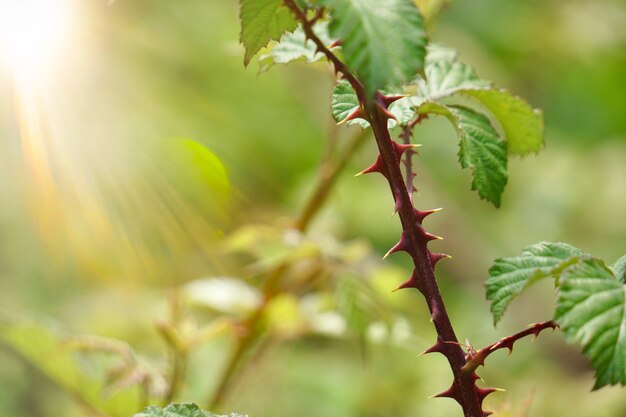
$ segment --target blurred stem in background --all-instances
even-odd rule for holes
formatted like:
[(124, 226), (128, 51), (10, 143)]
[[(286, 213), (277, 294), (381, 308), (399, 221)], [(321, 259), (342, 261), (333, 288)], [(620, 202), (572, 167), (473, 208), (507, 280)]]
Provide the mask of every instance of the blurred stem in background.
[[(268, 340), (262, 340), (262, 320), (267, 306), (272, 299), (281, 292), (281, 282), (289, 267), (289, 263), (282, 263), (267, 274), (263, 288), (263, 302), (243, 322), (243, 329), (234, 346), (216, 389), (208, 402), (208, 410), (219, 410), (227, 397), (238, 377), (246, 368), (246, 361), (255, 344), (264, 344)], [(310, 197), (305, 204), (301, 212), (294, 222), (293, 228), (302, 233), (306, 232), (315, 216), (327, 200), (333, 187), (346, 166), (352, 157), (365, 142), (370, 133), (364, 130), (358, 130), (333, 162), (328, 154), (321, 164), (316, 185)], [(330, 136), (330, 142), (336, 139)]]
[[(207, 402), (207, 408), (215, 411), (220, 409), (239, 377), (249, 365), (253, 350), (263, 351), (270, 339), (264, 338), (263, 321), (268, 306), (273, 299), (285, 290), (280, 286), (291, 265), (288, 260), (274, 267), (266, 274), (262, 288), (262, 302), (242, 320), (234, 325), (237, 338), (214, 391)], [(335, 135), (329, 135), (329, 146), (320, 166), (316, 183), (311, 194), (293, 223), (293, 229), (304, 234), (328, 198), (335, 184), (351, 159), (362, 146), (369, 135), (366, 130), (359, 130), (349, 139), (347, 144), (339, 151), (337, 157), (332, 158), (336, 139)], [(184, 326), (179, 294), (175, 292), (170, 299), (170, 322), (160, 324), (159, 329), (170, 350), (170, 362), (169, 391), (163, 402), (166, 404), (175, 400), (184, 382), (190, 350), (194, 347), (193, 341), (186, 341), (184, 335), (181, 336), (177, 330)], [(218, 331), (222, 328), (221, 324), (217, 324)], [(311, 281), (307, 279), (303, 284)], [(321, 271), (316, 270), (315, 274)]]

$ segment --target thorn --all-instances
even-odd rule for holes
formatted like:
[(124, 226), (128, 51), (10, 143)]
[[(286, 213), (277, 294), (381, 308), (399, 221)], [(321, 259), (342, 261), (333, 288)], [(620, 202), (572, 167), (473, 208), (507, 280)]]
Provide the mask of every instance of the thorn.
[(483, 388), (475, 387), (475, 388), (477, 395), (481, 401), (489, 395), (494, 392), (499, 391), (504, 391), (504, 390), (496, 388)]
[(431, 353), (439, 353), (443, 354), (443, 351), (445, 342), (439, 337), (438, 336), (436, 343), (428, 349), (422, 352), (417, 356), (420, 356), (425, 355)]
[(422, 211), (415, 209), (415, 214), (417, 218), (420, 223), (428, 216), (434, 213), (436, 213), (442, 210), (442, 208), (436, 208), (438, 209), (434, 209), (423, 211)]
[(462, 400), (459, 394), (456, 383), (455, 381), (450, 388), (440, 393), (430, 397), (428, 398), (451, 398), (455, 400), (459, 403), (462, 404)]
[(384, 260), (389, 256), (394, 253), (402, 251), (407, 251), (407, 241), (405, 236), (404, 233), (403, 233), (399, 241), (383, 256), (383, 260)]
[(400, 160), (403, 154), (407, 151), (415, 149), (422, 146), (421, 144), (401, 144), (395, 141), (392, 141), (394, 152), (395, 153), (398, 160)]
[(419, 289), (418, 285), (419, 285), (415, 275), (412, 275), (410, 278), (395, 289), (391, 292), (393, 293), (402, 289), (408, 288), (412, 288)]
[(438, 236), (427, 232), (424, 232), (424, 235), (427, 241), (439, 240), (443, 240), (443, 237)]
[(383, 172), (383, 164), (381, 156), (379, 155), (374, 163), (369, 167), (355, 175), (355, 177), (370, 173), (377, 172), (382, 174)]
[(445, 259), (450, 259), (452, 258), (450, 255), (442, 253), (430, 253), (430, 258), (432, 266), (434, 267), (440, 260)]
[(342, 45), (342, 41), (340, 39), (336, 40), (328, 45), (328, 49), (330, 49), (341, 46)]
[(353, 111), (345, 117), (342, 121), (338, 122), (338, 126), (346, 123), (352, 120), (360, 118), (365, 119), (365, 114), (361, 107), (359, 107)]
[(378, 99), (387, 107), (389, 106), (396, 101), (397, 101), (403, 98), (408, 97), (408, 95), (391, 95), (387, 96), (379, 93)]
[(483, 411), (483, 417), (487, 417), (495, 413), (491, 411)]
[(379, 109), (383, 115), (387, 119), (392, 119), (397, 121), (397, 120), (396, 116), (389, 112), (385, 107), (384, 103), (379, 102), (377, 103), (376, 103), (379, 108)]

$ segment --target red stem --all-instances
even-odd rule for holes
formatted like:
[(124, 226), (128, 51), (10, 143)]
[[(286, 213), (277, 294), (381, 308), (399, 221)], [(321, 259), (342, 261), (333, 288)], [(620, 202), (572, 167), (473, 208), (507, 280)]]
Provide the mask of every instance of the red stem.
[(514, 343), (523, 338), (530, 335), (534, 335), (536, 337), (544, 330), (550, 328), (554, 329), (558, 328), (558, 324), (551, 320), (531, 325), (526, 329), (509, 336), (505, 337), (494, 343), (474, 353), (470, 353), (470, 357), (468, 358), (467, 362), (463, 368), (463, 372), (472, 373), (480, 366), (484, 364), (485, 359), (494, 352), (501, 349), (508, 349), (510, 353), (513, 351)]
[(431, 253), (426, 246), (435, 237), (425, 232), (421, 223), (423, 218), (431, 212), (421, 212), (415, 209), (408, 192), (399, 166), (401, 153), (408, 148), (401, 149), (392, 139), (387, 128), (388, 112), (379, 95), (372, 99), (368, 98), (361, 83), (351, 72), (348, 67), (333, 54), (313, 32), (312, 27), (305, 14), (293, 0), (284, 0), (285, 5), (290, 9), (301, 23), (307, 38), (314, 42), (318, 50), (323, 53), (334, 66), (336, 71), (342, 74), (353, 86), (365, 115), (372, 127), (380, 154), (379, 159), (367, 172), (380, 172), (387, 178), (403, 228), (402, 238), (394, 251), (404, 250), (412, 257), (415, 268), (412, 277), (399, 288), (417, 288), (425, 297), (435, 327), (438, 334), (438, 341), (428, 352), (439, 352), (445, 355), (455, 377), (451, 388), (439, 395), (455, 399), (463, 408), (465, 417), (483, 417), (482, 400), (486, 395), (474, 384), (477, 378), (476, 374), (461, 372), (466, 362), (465, 354), (459, 345), (435, 278), (434, 265), (441, 257)]

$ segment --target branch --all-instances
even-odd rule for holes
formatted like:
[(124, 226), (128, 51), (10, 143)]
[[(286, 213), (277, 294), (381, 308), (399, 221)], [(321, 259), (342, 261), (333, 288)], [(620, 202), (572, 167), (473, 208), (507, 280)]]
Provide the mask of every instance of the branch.
[(468, 373), (473, 373), (479, 366), (483, 365), (487, 357), (496, 351), (502, 349), (508, 349), (510, 354), (513, 351), (514, 343), (523, 338), (530, 335), (534, 335), (535, 339), (543, 330), (550, 328), (554, 330), (559, 327), (553, 320), (530, 325), (527, 329), (524, 330), (503, 338), (496, 342), (478, 351), (469, 353), (467, 362), (463, 368), (463, 372)]

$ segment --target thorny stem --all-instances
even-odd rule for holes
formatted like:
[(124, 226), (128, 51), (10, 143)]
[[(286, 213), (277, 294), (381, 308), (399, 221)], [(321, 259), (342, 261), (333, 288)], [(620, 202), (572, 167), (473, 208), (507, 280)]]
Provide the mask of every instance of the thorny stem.
[(388, 104), (379, 93), (374, 99), (367, 96), (362, 84), (352, 73), (347, 66), (334, 55), (313, 32), (311, 22), (307, 19), (306, 15), (293, 0), (284, 0), (285, 5), (292, 11), (297, 20), (301, 23), (307, 38), (314, 42), (319, 52), (323, 53), (334, 66), (335, 70), (351, 83), (356, 93), (365, 118), (370, 122), (380, 154), (378, 160), (363, 173), (380, 172), (388, 181), (402, 225), (403, 233), (400, 241), (390, 252), (405, 251), (412, 257), (415, 268), (412, 277), (399, 288), (413, 287), (419, 290), (425, 296), (438, 337), (437, 343), (427, 352), (440, 352), (446, 356), (454, 376), (454, 382), (449, 389), (437, 396), (454, 398), (462, 407), (465, 417), (483, 417), (490, 413), (482, 411), (482, 400), (492, 391), (479, 388), (474, 384), (478, 377), (474, 372), (467, 373), (462, 371), (466, 361), (465, 354), (459, 345), (438, 287), (434, 272), (435, 263), (444, 256), (433, 254), (427, 248), (428, 241), (437, 238), (425, 232), (422, 226), (422, 219), (431, 212), (421, 212), (415, 209), (400, 170), (400, 162), (402, 154), (408, 147), (402, 147), (391, 139), (387, 126), (387, 121), (390, 116), (387, 110)]
[(552, 320), (531, 325), (526, 329), (509, 336), (503, 338), (492, 344), (469, 355), (466, 363), (463, 368), (463, 372), (468, 373), (474, 372), (479, 366), (484, 365), (484, 362), (487, 357), (496, 351), (502, 349), (508, 349), (510, 354), (513, 351), (514, 343), (519, 340), (527, 336), (532, 335), (538, 337), (539, 333), (544, 330), (549, 328), (554, 329), (558, 328), (558, 324)]
[(371, 101), (365, 104), (376, 139), (384, 169), (383, 175), (387, 178), (393, 195), (395, 199), (403, 230), (403, 249), (412, 257), (415, 268), (413, 275), (402, 287), (408, 287), (417, 288), (425, 297), (435, 327), (438, 335), (438, 343), (433, 350), (444, 354), (452, 370), (454, 377), (454, 383), (445, 396), (453, 397), (463, 408), (466, 417), (482, 417), (481, 402), (475, 389), (475, 380), (472, 375), (465, 374), (461, 371), (465, 363), (465, 355), (460, 347), (445, 307), (434, 273), (434, 264), (427, 246), (429, 238), (423, 228), (411, 201), (400, 170), (398, 157), (394, 148), (394, 144), (387, 129), (387, 117), (381, 110), (377, 103)]
[[(269, 272), (265, 280), (263, 290), (264, 298), (262, 302), (241, 325), (245, 332), (238, 339), (215, 391), (207, 408), (211, 410), (218, 410), (225, 399), (236, 377), (244, 367), (242, 363), (253, 344), (257, 341), (259, 334), (258, 328), (261, 324), (263, 315), (268, 304), (280, 291), (279, 287), (282, 278), (289, 268), (288, 264), (282, 264)], [(337, 180), (352, 156), (364, 144), (368, 134), (364, 131), (360, 131), (352, 139), (339, 156), (334, 165), (330, 166), (326, 164), (322, 166), (319, 179), (313, 193), (305, 205), (303, 210), (294, 223), (294, 228), (302, 233), (306, 231), (328, 197)]]

